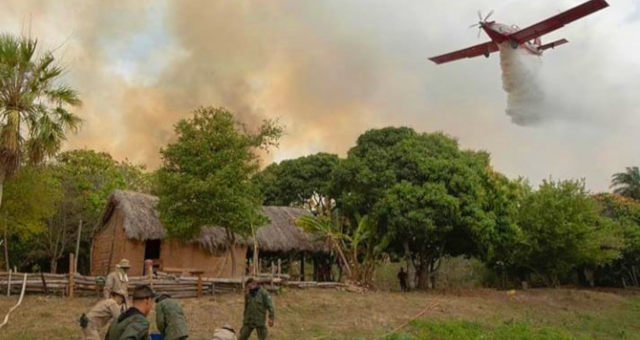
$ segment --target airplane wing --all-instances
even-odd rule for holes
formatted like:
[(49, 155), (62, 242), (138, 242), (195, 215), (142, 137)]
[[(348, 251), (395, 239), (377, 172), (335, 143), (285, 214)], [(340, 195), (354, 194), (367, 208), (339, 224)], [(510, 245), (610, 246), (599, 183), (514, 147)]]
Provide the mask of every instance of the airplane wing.
[(428, 59), (438, 64), (449, 62), (460, 59), (466, 58), (470, 58), (498, 51), (499, 49), (497, 45), (492, 41), (484, 43), (450, 53), (434, 57)]
[(510, 35), (510, 38), (520, 43), (522, 43), (543, 35), (560, 28), (567, 24), (572, 22), (608, 6), (608, 3), (604, 0), (591, 0), (573, 8), (528, 27)]
[(563, 38), (564, 39), (557, 40), (553, 42), (545, 44), (537, 48), (540, 50), (545, 50), (550, 48), (554, 48), (563, 44), (568, 43), (568, 41), (567, 40)]

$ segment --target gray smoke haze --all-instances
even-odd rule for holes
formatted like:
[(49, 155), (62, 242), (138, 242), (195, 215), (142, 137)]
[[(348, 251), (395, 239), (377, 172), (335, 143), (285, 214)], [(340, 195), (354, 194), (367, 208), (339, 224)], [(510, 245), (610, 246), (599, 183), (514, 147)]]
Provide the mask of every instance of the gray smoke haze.
[(511, 176), (525, 175), (535, 183), (544, 178), (587, 178), (587, 184), (595, 190), (606, 190), (611, 173), (640, 162), (639, 120), (640, 58), (640, 19), (637, 0), (616, 0), (611, 7), (544, 37), (543, 41), (565, 37), (571, 43), (545, 53), (537, 73), (539, 89), (544, 95), (544, 101), (519, 101), (502, 90), (499, 55), (436, 66), (425, 58), (481, 42), (465, 27), (475, 21), (475, 10), (495, 9), (494, 20), (524, 27), (577, 4), (583, 0), (540, 1), (508, 0), (431, 1), (335, 0), (306, 2), (290, 0), (264, 1), (65, 1), (7, 0), (0, 3), (0, 29), (18, 33), (23, 22), (31, 21), (31, 31), (46, 47), (55, 48), (68, 66), (67, 81), (80, 90), (85, 104), (79, 113), (86, 119), (82, 131), (68, 141), (66, 147), (90, 147), (154, 167), (159, 164), (158, 150), (173, 137), (173, 124), (199, 105), (226, 106), (252, 127), (265, 118), (277, 118), (286, 126), (286, 133), (273, 157), (277, 160), (320, 151), (344, 154), (363, 130), (389, 125), (407, 125), (422, 131), (442, 130), (458, 138), (464, 147), (490, 151), (496, 168)]

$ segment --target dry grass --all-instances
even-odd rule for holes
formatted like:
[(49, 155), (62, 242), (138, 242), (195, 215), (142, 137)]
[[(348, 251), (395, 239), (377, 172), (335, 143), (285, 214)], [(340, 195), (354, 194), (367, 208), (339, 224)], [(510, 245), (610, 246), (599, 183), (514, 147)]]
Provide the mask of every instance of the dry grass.
[[(533, 325), (549, 327), (558, 327), (573, 333), (600, 339), (618, 339), (616, 331), (623, 330), (627, 334), (639, 333), (635, 327), (640, 316), (640, 297), (624, 296), (611, 292), (563, 289), (539, 289), (517, 292), (514, 296), (502, 291), (483, 289), (470, 289), (444, 292), (416, 293), (379, 292), (364, 294), (357, 294), (332, 290), (285, 290), (281, 295), (275, 296), (277, 325), (271, 330), (271, 339), (372, 339), (401, 324), (429, 304), (437, 300), (438, 306), (426, 313), (422, 318), (434, 320), (452, 320), (457, 319), (472, 320), (489, 325), (514, 320), (525, 320)], [(26, 296), (22, 306), (12, 315), (9, 326), (0, 331), (0, 340), (63, 339), (81, 339), (77, 321), (79, 315), (94, 303), (95, 299), (85, 298), (67, 299), (56, 297)], [(207, 298), (181, 300), (188, 318), (191, 336), (194, 340), (209, 339), (215, 327), (227, 322), (239, 328), (243, 305), (242, 297), (238, 294)], [(16, 299), (3, 297), (0, 301), (0, 313), (7, 311)]]

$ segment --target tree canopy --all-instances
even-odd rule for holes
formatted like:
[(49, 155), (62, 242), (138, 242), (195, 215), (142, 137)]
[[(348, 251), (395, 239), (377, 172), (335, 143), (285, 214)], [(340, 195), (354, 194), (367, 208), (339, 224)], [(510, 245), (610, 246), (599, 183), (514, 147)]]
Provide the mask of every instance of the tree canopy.
[(319, 153), (312, 155), (306, 156), (271, 164), (254, 177), (254, 182), (258, 185), (263, 196), (264, 204), (268, 205), (301, 206), (306, 207), (311, 210), (324, 210), (325, 206), (331, 205), (330, 188), (332, 175), (339, 162), (337, 154)]
[(518, 223), (524, 233), (523, 239), (520, 245), (522, 249), (518, 261), (521, 266), (548, 279), (548, 284), (558, 284), (561, 276), (583, 265), (597, 266), (608, 263), (620, 256), (621, 242), (615, 221), (607, 217), (601, 216), (599, 207), (584, 188), (584, 182), (572, 180), (558, 182), (547, 180), (542, 183), (537, 191), (533, 192), (522, 200), (518, 216)]
[(81, 103), (76, 91), (72, 88), (59, 82), (63, 69), (57, 64), (52, 52), (48, 51), (38, 54), (36, 40), (27, 37), (2, 34), (0, 38), (0, 116), (3, 122), (0, 131), (0, 184), (7, 177), (13, 174), (21, 165), (21, 156), (26, 155), (29, 162), (34, 164), (40, 162), (47, 156), (53, 156), (60, 148), (67, 129), (76, 130), (81, 120), (67, 109)]
[(267, 148), (275, 145), (281, 133), (281, 128), (270, 121), (265, 121), (255, 133), (249, 132), (245, 126), (236, 121), (232, 113), (222, 108), (203, 107), (194, 111), (192, 118), (180, 120), (175, 127), (177, 140), (161, 150), (163, 165), (158, 171), (159, 189), (159, 213), (171, 236), (186, 239), (196, 236), (202, 226), (222, 226), (233, 232), (244, 234), (248, 233), (252, 224), (257, 225), (263, 217), (260, 211), (261, 201), (258, 189), (249, 179), (259, 170), (259, 159), (255, 152), (255, 148)]
[(486, 185), (490, 160), (487, 153), (461, 150), (456, 140), (441, 133), (418, 133), (408, 127), (370, 130), (359, 137), (356, 146), (349, 151), (347, 159), (335, 171), (333, 186), (339, 207), (348, 214), (368, 214), (376, 220), (379, 228), (376, 234), (395, 240), (389, 243), (390, 250), (406, 258), (417, 267), (419, 287), (427, 287), (429, 276), (436, 270), (441, 257), (448, 254), (472, 254), (478, 250), (477, 239), (491, 232), (496, 222), (496, 214), (489, 211)]

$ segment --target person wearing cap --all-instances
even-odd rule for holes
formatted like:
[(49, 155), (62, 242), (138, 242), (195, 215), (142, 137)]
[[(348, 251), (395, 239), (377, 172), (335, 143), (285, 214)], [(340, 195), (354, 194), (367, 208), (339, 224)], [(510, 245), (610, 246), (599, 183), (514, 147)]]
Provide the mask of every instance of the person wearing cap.
[(225, 324), (220, 328), (215, 329), (213, 337), (211, 340), (237, 340), (236, 333), (235, 335), (235, 331), (229, 324)]
[(259, 285), (253, 278), (249, 278), (246, 283), (247, 291), (245, 295), (245, 303), (243, 324), (240, 333), (239, 340), (247, 340), (255, 328), (259, 339), (263, 340), (267, 339), (267, 335), (268, 333), (266, 325), (267, 313), (268, 311), (269, 326), (273, 327), (274, 323), (275, 313), (273, 302), (268, 292)]
[(117, 291), (122, 290), (127, 291), (128, 287), (129, 279), (127, 273), (130, 267), (129, 261), (126, 259), (122, 259), (116, 266), (115, 271), (108, 274), (103, 290), (104, 297), (105, 299), (109, 298), (112, 291)]
[(167, 294), (162, 294), (156, 298), (156, 305), (155, 309), (156, 315), (156, 326), (162, 335), (164, 340), (183, 340), (188, 338), (187, 324), (183, 309), (180, 303)]
[(149, 340), (149, 323), (146, 318), (153, 307), (154, 299), (156, 295), (148, 285), (142, 285), (135, 288), (133, 294), (133, 306), (128, 309), (112, 322), (105, 337), (105, 340)]
[(121, 314), (126, 298), (126, 291), (119, 290), (111, 292), (111, 298), (99, 301), (87, 314), (82, 314), (81, 323), (85, 340), (100, 340), (99, 331), (111, 321), (116, 319)]

